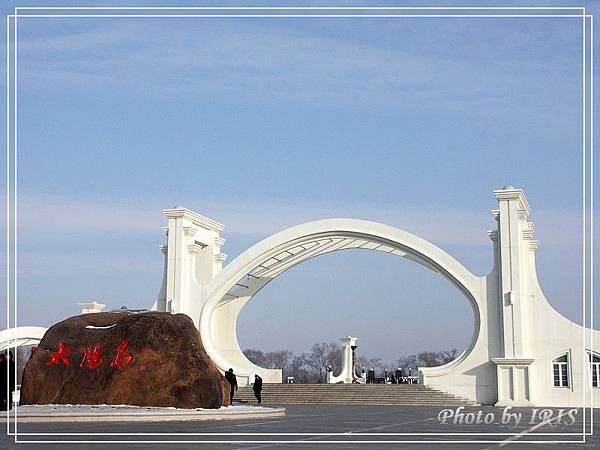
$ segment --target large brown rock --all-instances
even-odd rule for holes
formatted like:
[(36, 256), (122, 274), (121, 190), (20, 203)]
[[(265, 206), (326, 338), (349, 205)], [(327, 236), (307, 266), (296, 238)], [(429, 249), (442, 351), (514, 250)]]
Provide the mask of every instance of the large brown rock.
[[(119, 404), (187, 408), (215, 408), (229, 404), (229, 384), (204, 350), (198, 331), (189, 317), (183, 314), (152, 312), (117, 311), (113, 312), (86, 314), (72, 317), (54, 325), (48, 330), (24, 369), (20, 400), (21, 404)], [(67, 360), (58, 352), (62, 342)]]

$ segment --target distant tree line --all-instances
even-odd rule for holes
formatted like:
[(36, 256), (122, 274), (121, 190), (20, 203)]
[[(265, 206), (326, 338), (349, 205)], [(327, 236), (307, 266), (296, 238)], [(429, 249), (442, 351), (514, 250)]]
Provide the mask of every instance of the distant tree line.
[(250, 349), (243, 351), (244, 355), (252, 362), (260, 367), (269, 368), (281, 368), (284, 381), (290, 376), (294, 377), (294, 383), (322, 383), (326, 381), (327, 367), (331, 366), (336, 374), (341, 370), (341, 346), (335, 343), (318, 343), (313, 345), (310, 351), (296, 356), (293, 352), (286, 350), (271, 352), (265, 352)]
[[(309, 352), (298, 355), (288, 350), (269, 352), (263, 352), (259, 350), (249, 349), (243, 351), (244, 355), (253, 363), (263, 368), (282, 369), (283, 381), (290, 377), (294, 377), (294, 383), (325, 383), (327, 374), (327, 367), (331, 366), (336, 376), (341, 370), (342, 353), (340, 344), (332, 343), (318, 343), (313, 345)], [(356, 357), (356, 370), (360, 371), (364, 366), (366, 370), (373, 368), (377, 372), (381, 372), (386, 368), (390, 370), (400, 368), (404, 371), (410, 370), (415, 375), (418, 367), (432, 367), (445, 364), (455, 359), (457, 355), (457, 349), (436, 352), (427, 351), (400, 357), (397, 361), (385, 364), (380, 358), (369, 358), (363, 354)]]

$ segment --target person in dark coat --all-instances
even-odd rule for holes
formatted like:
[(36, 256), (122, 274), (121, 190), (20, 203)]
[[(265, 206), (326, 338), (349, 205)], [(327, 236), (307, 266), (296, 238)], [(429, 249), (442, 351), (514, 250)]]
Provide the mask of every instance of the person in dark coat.
[(0, 410), (7, 410), (8, 378), (8, 362), (6, 358), (6, 353), (0, 353)]
[(233, 402), (234, 392), (238, 389), (237, 380), (232, 368), (231, 368), (226, 372), (225, 373), (225, 377), (229, 383), (230, 385), (230, 406)]
[(9, 377), (9, 385), (8, 400), (7, 405), (9, 410), (12, 409), (13, 401), (13, 392), (16, 387), (15, 372), (15, 364), (12, 352), (9, 352), (8, 362), (9, 368), (8, 379)]
[(261, 377), (257, 374), (255, 376), (255, 380), (253, 386), (253, 388), (254, 394), (258, 402), (258, 404), (261, 404), (261, 393), (263, 385), (263, 382)]

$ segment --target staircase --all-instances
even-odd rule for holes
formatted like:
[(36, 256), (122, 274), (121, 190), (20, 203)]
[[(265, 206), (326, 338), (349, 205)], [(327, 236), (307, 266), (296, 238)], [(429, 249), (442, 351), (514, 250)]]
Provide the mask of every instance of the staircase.
[[(411, 405), (434, 406), (462, 406), (473, 405), (477, 403), (459, 397), (418, 384), (263, 384), (262, 402), (269, 404), (319, 404), (342, 405)], [(251, 386), (240, 387), (235, 394), (234, 401), (245, 403), (257, 403)]]

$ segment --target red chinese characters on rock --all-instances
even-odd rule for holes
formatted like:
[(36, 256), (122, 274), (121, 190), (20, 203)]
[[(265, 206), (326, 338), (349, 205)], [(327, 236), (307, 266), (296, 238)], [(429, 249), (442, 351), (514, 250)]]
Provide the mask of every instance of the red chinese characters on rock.
[(50, 360), (47, 364), (47, 366), (58, 365), (62, 363), (70, 367), (70, 359), (68, 355), (72, 352), (72, 349), (67, 347), (64, 342), (59, 342), (59, 351), (54, 353), (50, 354)]
[(90, 369), (97, 369), (104, 361), (104, 359), (101, 342), (97, 342), (94, 347), (89, 347), (84, 350), (84, 356), (80, 364), (80, 367), (83, 367), (85, 362), (87, 362), (86, 366)]
[(125, 353), (127, 349), (128, 345), (128, 340), (124, 338), (119, 345), (117, 355), (114, 361), (110, 363), (112, 367), (116, 365), (120, 370), (124, 370), (133, 360), (133, 356), (131, 352)]
[[(97, 342), (93, 347), (87, 347), (84, 351), (84, 355), (79, 366), (81, 368), (86, 367), (89, 369), (98, 369), (104, 362), (105, 358), (101, 342)], [(117, 350), (117, 354), (114, 360), (110, 363), (110, 367), (116, 366), (119, 370), (123, 370), (133, 361), (133, 354), (130, 352), (126, 352), (128, 348), (128, 340), (124, 338), (119, 345)], [(66, 343), (60, 341), (59, 346), (59, 351), (50, 354), (50, 361), (46, 363), (49, 366), (64, 364), (70, 366), (71, 361), (68, 355), (72, 353), (72, 349), (67, 347)]]

